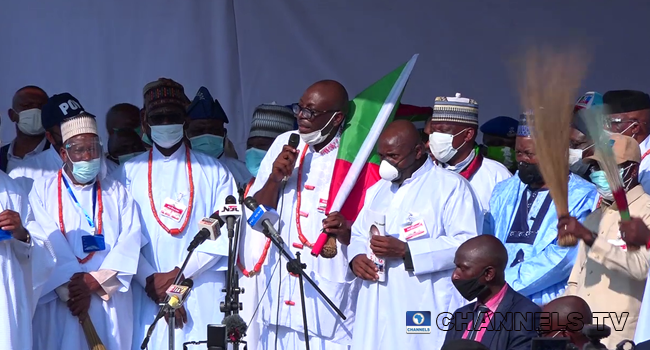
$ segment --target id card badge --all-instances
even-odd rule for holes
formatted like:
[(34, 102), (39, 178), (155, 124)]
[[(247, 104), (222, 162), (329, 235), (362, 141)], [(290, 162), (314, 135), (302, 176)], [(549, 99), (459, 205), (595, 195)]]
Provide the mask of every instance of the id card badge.
[(88, 253), (105, 250), (105, 241), (103, 235), (87, 235), (82, 237), (82, 245), (84, 253)]
[(12, 236), (11, 232), (4, 230), (0, 229), (0, 241), (8, 240), (12, 238)]
[(187, 206), (182, 203), (178, 201), (172, 200), (171, 198), (167, 198), (164, 202), (163, 206), (160, 212), (162, 216), (169, 218), (179, 223), (182, 217), (184, 213), (187, 208)]
[(420, 219), (420, 220), (415, 221), (408, 225), (402, 227), (401, 231), (402, 235), (407, 241), (421, 237), (428, 237), (428, 232), (424, 220)]
[(318, 209), (318, 212), (324, 213), (327, 207), (328, 197), (329, 194), (327, 193), (322, 193), (319, 198), (318, 206), (317, 211)]

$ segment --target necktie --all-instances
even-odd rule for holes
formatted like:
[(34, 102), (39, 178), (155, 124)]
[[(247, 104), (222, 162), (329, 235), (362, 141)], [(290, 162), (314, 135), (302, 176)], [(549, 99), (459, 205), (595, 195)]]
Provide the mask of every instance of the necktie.
[(480, 305), (477, 309), (475, 318), (474, 318), (471, 329), (469, 330), (467, 339), (471, 340), (475, 340), (477, 334), (479, 329), (480, 329), (483, 322), (486, 314), (490, 311), (489, 308), (483, 305)]

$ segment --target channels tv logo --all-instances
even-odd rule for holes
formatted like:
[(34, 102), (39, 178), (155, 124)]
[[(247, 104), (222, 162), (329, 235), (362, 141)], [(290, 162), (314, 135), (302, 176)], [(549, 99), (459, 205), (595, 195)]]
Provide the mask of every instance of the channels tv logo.
[(406, 334), (431, 334), (431, 311), (406, 311)]

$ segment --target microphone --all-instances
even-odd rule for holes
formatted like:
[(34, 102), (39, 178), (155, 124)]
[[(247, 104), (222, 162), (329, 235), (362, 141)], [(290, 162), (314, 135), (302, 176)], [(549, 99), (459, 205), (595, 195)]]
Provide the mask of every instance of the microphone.
[(246, 334), (247, 330), (247, 325), (245, 321), (238, 314), (234, 314), (225, 317), (221, 323), (225, 325), (226, 329), (227, 338), (232, 342), (240, 341)]
[[(287, 145), (295, 150), (299, 145), (300, 141), (300, 137), (299, 134), (295, 133), (294, 133), (292, 134), (291, 134)], [(288, 180), (289, 176), (285, 176), (282, 182), (283, 182), (283, 186)]]
[(230, 236), (231, 232), (234, 233), (234, 228), (236, 221), (242, 216), (240, 205), (238, 205), (236, 200), (233, 195), (226, 196), (225, 205), (223, 209), (220, 213), (220, 215), (225, 217), (226, 222), (228, 231)]
[(193, 279), (186, 279), (182, 281), (180, 285), (172, 285), (167, 289), (166, 293), (169, 297), (168, 306), (174, 309), (180, 308), (188, 296), (193, 285)]
[(245, 206), (253, 212), (252, 214), (248, 219), (248, 224), (255, 230), (268, 233), (269, 238), (273, 238), (283, 245), (283, 241), (280, 235), (278, 234), (273, 225), (279, 220), (279, 216), (275, 210), (258, 204), (254, 198), (249, 196), (244, 201)]
[(204, 218), (198, 223), (199, 231), (195, 236), (188, 248), (188, 252), (192, 251), (208, 239), (212, 240), (216, 240), (220, 233), (219, 229), (224, 223), (221, 219), (219, 215), (219, 210), (208, 217)]

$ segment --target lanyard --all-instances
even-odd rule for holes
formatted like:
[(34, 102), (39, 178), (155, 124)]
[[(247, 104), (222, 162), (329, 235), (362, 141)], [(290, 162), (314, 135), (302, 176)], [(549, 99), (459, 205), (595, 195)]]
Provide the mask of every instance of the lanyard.
[(93, 231), (93, 235), (95, 232), (95, 226), (93, 218), (94, 218), (96, 204), (97, 194), (97, 181), (93, 186), (93, 191), (92, 195), (93, 201), (93, 216), (90, 216), (79, 203), (69, 185), (65, 177), (62, 177), (62, 180), (67, 190), (75, 204), (83, 213), (86, 218), (89, 225)]

